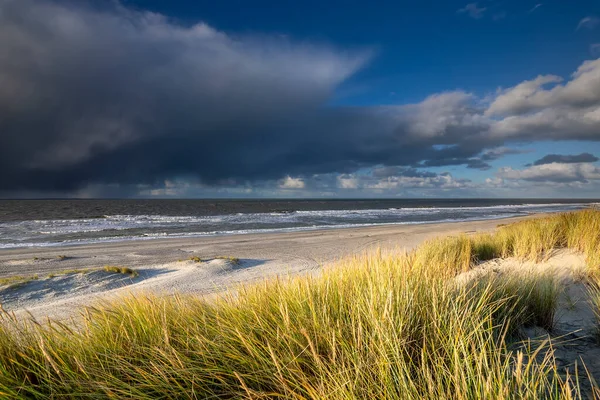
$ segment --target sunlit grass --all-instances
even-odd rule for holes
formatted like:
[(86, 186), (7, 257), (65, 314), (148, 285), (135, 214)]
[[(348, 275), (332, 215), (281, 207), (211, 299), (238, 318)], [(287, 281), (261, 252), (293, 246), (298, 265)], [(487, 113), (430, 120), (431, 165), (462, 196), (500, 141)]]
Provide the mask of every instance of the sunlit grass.
[(485, 233), (470, 236), (464, 235), (456, 237), (434, 239), (426, 243), (416, 251), (417, 262), (422, 264), (433, 262), (436, 266), (451, 274), (468, 269), (478, 262), (496, 258), (516, 257), (523, 260), (534, 261), (542, 261), (548, 258), (554, 249), (567, 248), (582, 252), (586, 257), (586, 261), (591, 271), (600, 271), (600, 210), (585, 210), (581, 211), (536, 218), (501, 226), (494, 234)]
[(317, 277), (306, 276), (241, 287), (236, 293), (210, 301), (190, 296), (158, 297), (153, 295), (128, 297), (86, 311), (77, 329), (57, 323), (42, 325), (19, 322), (7, 315), (0, 329), (0, 398), (92, 397), (149, 399), (154, 398), (426, 399), (569, 399), (578, 397), (577, 381), (559, 374), (549, 347), (534, 349), (514, 347), (513, 338), (522, 326), (537, 325), (552, 330), (559, 288), (552, 276), (521, 274), (499, 277), (487, 276), (460, 285), (453, 277), (483, 260), (512, 256), (535, 261), (548, 257), (554, 248), (567, 247), (584, 252), (594, 272), (600, 231), (585, 227), (600, 222), (600, 212), (588, 211), (530, 220), (501, 227), (497, 233), (436, 239), (405, 255), (373, 253), (343, 259)]
[(107, 272), (121, 274), (128, 275), (131, 277), (136, 277), (140, 274), (135, 270), (128, 267), (106, 265), (108, 266), (104, 266), (103, 270)]
[(5, 367), (0, 382), (0, 393), (8, 397), (12, 394), (93, 393), (122, 398), (280, 397), (285, 398), (505, 398), (512, 393), (529, 393), (525, 398), (537, 398), (549, 394), (557, 398), (568, 386), (554, 373), (550, 359), (538, 363), (531, 358), (523, 365), (518, 365), (520, 354), (507, 349), (505, 337), (521, 323), (536, 323), (537, 314), (546, 315), (545, 307), (532, 307), (527, 300), (542, 297), (547, 287), (534, 280), (518, 285), (504, 285), (495, 280), (459, 289), (443, 280), (422, 276), (403, 259), (379, 256), (366, 256), (346, 262), (316, 278), (299, 278), (290, 282), (276, 281), (246, 288), (235, 298), (227, 298), (210, 303), (191, 297), (159, 298), (152, 296), (122, 299), (108, 307), (89, 310), (82, 327), (77, 331), (58, 325), (23, 328), (17, 337), (7, 330), (0, 333), (0, 363)]
[(216, 259), (220, 259), (228, 261), (231, 263), (236, 265), (240, 263), (240, 259), (236, 257), (228, 256), (218, 256), (214, 258)]
[(11, 288), (16, 288), (21, 286), (27, 283), (39, 279), (38, 275), (30, 275), (26, 276), (13, 276), (0, 279), (0, 287)]
[(11, 288), (19, 287), (27, 283), (40, 279), (47, 278), (51, 279), (60, 276), (82, 274), (86, 274), (99, 271), (129, 275), (131, 277), (136, 277), (139, 275), (138, 271), (127, 267), (110, 266), (106, 266), (101, 269), (97, 268), (66, 269), (52, 272), (41, 278), (38, 274), (30, 275), (20, 275), (3, 278), (0, 279), (0, 287)]
[[(218, 256), (211, 258), (202, 259), (201, 257), (197, 256), (192, 256), (188, 259), (197, 263), (199, 263), (209, 261), (215, 259), (220, 259), (228, 261), (236, 265), (240, 263), (240, 259), (236, 257), (228, 256)], [(181, 261), (183, 260), (178, 260)]]

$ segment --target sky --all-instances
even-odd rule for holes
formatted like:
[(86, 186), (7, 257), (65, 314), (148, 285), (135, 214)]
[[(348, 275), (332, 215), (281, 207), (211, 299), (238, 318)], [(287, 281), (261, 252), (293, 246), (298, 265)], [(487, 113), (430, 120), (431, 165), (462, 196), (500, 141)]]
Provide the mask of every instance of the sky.
[(275, 198), (370, 198), (437, 197), (600, 198), (600, 2), (589, 0), (382, 1), (375, 4), (362, 1), (314, 1), (88, 0), (0, 0), (0, 198), (40, 197)]

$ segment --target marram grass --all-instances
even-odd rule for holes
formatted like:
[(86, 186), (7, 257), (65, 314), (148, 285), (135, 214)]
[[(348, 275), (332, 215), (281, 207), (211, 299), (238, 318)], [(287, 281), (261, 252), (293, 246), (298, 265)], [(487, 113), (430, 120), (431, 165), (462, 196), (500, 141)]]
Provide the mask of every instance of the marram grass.
[(551, 329), (559, 288), (551, 276), (483, 278), (476, 282), (460, 284), (451, 277), (484, 259), (512, 256), (535, 260), (546, 258), (555, 247), (569, 247), (585, 252), (591, 267), (597, 268), (599, 231), (586, 226), (600, 226), (600, 212), (587, 211), (525, 221), (501, 228), (497, 233), (435, 240), (410, 253), (398, 256), (375, 253), (344, 259), (317, 277), (302, 277), (242, 287), (236, 294), (210, 301), (188, 296), (162, 297), (138, 295), (86, 310), (78, 329), (56, 323), (42, 325), (20, 322), (6, 314), (0, 329), (0, 398), (69, 398), (194, 399), (199, 398), (374, 399), (497, 399), (580, 398), (577, 381), (558, 371), (550, 350), (513, 346), (521, 326), (535, 324)]

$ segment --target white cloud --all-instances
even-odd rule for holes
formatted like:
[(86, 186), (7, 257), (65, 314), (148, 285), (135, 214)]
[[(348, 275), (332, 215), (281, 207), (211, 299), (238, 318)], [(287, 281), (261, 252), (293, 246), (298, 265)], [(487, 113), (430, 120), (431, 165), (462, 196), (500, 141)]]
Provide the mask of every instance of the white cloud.
[(497, 115), (518, 113), (527, 111), (537, 105), (539, 107), (543, 102), (547, 102), (550, 95), (548, 91), (543, 90), (544, 85), (562, 82), (562, 78), (554, 75), (547, 75), (545, 76), (539, 76), (533, 80), (525, 81), (512, 88), (502, 91), (494, 100), (486, 111), (486, 115)]
[(533, 181), (570, 183), (572, 182), (585, 182), (589, 180), (600, 180), (600, 169), (589, 163), (568, 164), (562, 163), (547, 164), (532, 166), (528, 168), (520, 170), (509, 167), (502, 168), (498, 171), (497, 176), (503, 179)]
[[(411, 189), (420, 189), (428, 191), (443, 190), (461, 190), (474, 187), (471, 180), (455, 178), (449, 173), (445, 173), (437, 174), (432, 172), (420, 171), (416, 169), (400, 167), (381, 167), (373, 169), (367, 173), (357, 174), (341, 174), (336, 176), (335, 185), (338, 189), (349, 190), (357, 190), (363, 193), (385, 193), (389, 195), (395, 195)], [(313, 187), (312, 183), (309, 179), (307, 187)]]
[(422, 177), (414, 176), (394, 176), (378, 179), (367, 176), (363, 177), (362, 187), (369, 189), (382, 190), (409, 189), (419, 188), (420, 189), (464, 189), (472, 186), (469, 180), (454, 178), (450, 173), (443, 173), (438, 175)]
[(533, 13), (534, 12), (544, 4), (541, 3), (536, 4), (532, 9), (530, 9), (529, 13)]
[(293, 178), (289, 176), (287, 176), (287, 177), (280, 181), (279, 186), (280, 188), (285, 189), (301, 189), (305, 188), (305, 183), (303, 179), (299, 178)]
[[(489, 118), (489, 137), (501, 140), (575, 140), (600, 140), (600, 59), (583, 63), (566, 83), (562, 83), (561, 78), (553, 75), (541, 76), (531, 81), (526, 81), (514, 87), (500, 92), (484, 113)], [(551, 83), (556, 84), (550, 88), (543, 87)]]
[(584, 28), (591, 30), (595, 28), (600, 22), (600, 18), (593, 16), (587, 16), (580, 21), (577, 27), (577, 30)]
[(409, 123), (409, 132), (416, 136), (430, 138), (444, 136), (450, 127), (474, 127), (481, 126), (483, 119), (479, 112), (473, 108), (474, 95), (460, 91), (454, 91), (437, 94), (430, 96), (420, 103), (403, 107), (405, 117)]
[[(495, 99), (486, 112), (487, 115), (502, 115), (521, 114), (551, 107), (560, 106), (575, 107), (579, 108), (592, 105), (600, 105), (600, 59), (585, 61), (572, 76), (572, 79), (565, 84), (561, 84), (562, 78), (552, 75), (540, 76), (533, 80), (524, 82), (514, 87), (504, 91)], [(545, 85), (555, 83), (556, 85), (549, 89), (545, 89)]]
[(478, 3), (469, 3), (463, 8), (458, 10), (457, 12), (462, 14), (463, 13), (467, 13), (471, 18), (478, 19), (482, 18), (487, 8), (478, 6)]
[(359, 186), (359, 180), (353, 175), (341, 175), (337, 177), (337, 184), (338, 188), (345, 189), (357, 189)]
[(525, 81), (514, 86), (500, 91), (493, 97), (480, 99), (469, 93), (459, 91), (442, 93), (429, 96), (420, 103), (398, 107), (394, 111), (398, 116), (398, 123), (405, 126), (404, 130), (414, 140), (425, 140), (434, 141), (447, 147), (448, 159), (474, 157), (476, 153), (466, 156), (452, 154), (453, 147), (457, 151), (469, 145), (468, 141), (476, 141), (481, 144), (492, 143), (488, 148), (501, 146), (515, 141), (534, 140), (600, 140), (600, 59), (583, 62), (565, 83), (564, 78), (554, 75), (541, 75), (534, 79)]

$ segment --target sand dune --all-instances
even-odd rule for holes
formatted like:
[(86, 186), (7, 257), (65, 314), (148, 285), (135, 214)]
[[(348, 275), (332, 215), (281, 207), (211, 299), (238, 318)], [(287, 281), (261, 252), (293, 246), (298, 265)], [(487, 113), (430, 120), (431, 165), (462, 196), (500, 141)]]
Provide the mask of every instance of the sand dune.
[[(549, 332), (542, 328), (537, 326), (530, 327), (523, 329), (522, 333), (525, 343), (531, 343), (535, 348), (544, 341), (551, 339), (557, 366), (561, 368), (568, 367), (572, 370), (576, 364), (583, 365), (592, 376), (600, 376), (600, 347), (598, 343), (598, 325), (585, 277), (587, 273), (587, 268), (584, 255), (567, 249), (555, 250), (547, 260), (540, 262), (521, 261), (514, 258), (496, 259), (485, 262), (475, 268), (460, 275), (456, 279), (463, 283), (474, 281), (490, 276), (505, 278), (515, 274), (519, 277), (524, 277), (530, 274), (537, 275), (549, 275), (554, 277), (559, 284), (561, 293), (558, 300), (553, 329)], [(586, 374), (580, 376), (583, 389), (591, 390)], [(540, 360), (545, 354), (539, 354)]]

